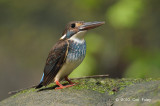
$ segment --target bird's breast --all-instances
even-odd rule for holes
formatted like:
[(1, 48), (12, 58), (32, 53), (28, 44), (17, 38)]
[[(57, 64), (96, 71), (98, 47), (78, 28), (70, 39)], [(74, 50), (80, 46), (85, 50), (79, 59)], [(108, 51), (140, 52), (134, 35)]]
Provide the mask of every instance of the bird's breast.
[(80, 43), (72, 40), (69, 40), (69, 46), (67, 58), (66, 62), (69, 63), (77, 63), (78, 61), (78, 63), (83, 61), (84, 58), (86, 54), (86, 42), (85, 41)]
[(71, 40), (69, 40), (69, 45), (68, 52), (67, 56), (66, 61), (58, 73), (55, 78), (55, 80), (59, 80), (58, 81), (64, 78), (64, 77), (69, 75), (74, 69), (80, 65), (84, 58), (86, 54), (86, 43), (85, 41), (81, 43), (76, 42)]

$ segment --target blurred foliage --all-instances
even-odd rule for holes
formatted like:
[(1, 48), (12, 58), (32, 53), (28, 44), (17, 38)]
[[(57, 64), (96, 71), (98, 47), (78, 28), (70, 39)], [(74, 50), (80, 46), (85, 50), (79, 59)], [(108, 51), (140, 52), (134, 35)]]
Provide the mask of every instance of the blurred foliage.
[(155, 78), (159, 78), (160, 68), (160, 50), (159, 52), (155, 52), (155, 54), (153, 50), (152, 53), (150, 53), (146, 55), (140, 57), (133, 62), (128, 68), (125, 74), (126, 77), (141, 78), (146, 78), (150, 77)]
[(50, 49), (58, 40), (60, 38), (66, 24), (70, 21), (78, 20), (87, 21), (106, 21), (106, 24), (100, 27), (90, 31), (86, 34), (87, 48), (87, 53), (84, 61), (69, 77), (77, 77), (98, 74), (109, 74), (113, 78), (129, 77), (142, 78), (151, 77), (156, 78), (160, 76), (160, 19), (160, 9), (159, 5), (160, 1), (156, 0), (147, 0), (149, 1), (141, 0), (86, 0), (82, 1), (78, 0), (68, 0), (64, 2), (53, 0), (34, 0), (30, 1), (26, 0), (0, 0), (0, 71), (0, 79), (1, 83), (0, 90), (1, 99), (7, 96), (8, 91), (29, 86), (38, 83), (42, 74), (45, 62)]
[(109, 17), (109, 19), (108, 17), (110, 23), (115, 27), (121, 28), (126, 27), (131, 27), (135, 25), (138, 21), (138, 19), (141, 17), (142, 13), (141, 15), (143, 8), (144, 10), (144, 2), (141, 0), (121, 0), (119, 1), (108, 9), (106, 16)]

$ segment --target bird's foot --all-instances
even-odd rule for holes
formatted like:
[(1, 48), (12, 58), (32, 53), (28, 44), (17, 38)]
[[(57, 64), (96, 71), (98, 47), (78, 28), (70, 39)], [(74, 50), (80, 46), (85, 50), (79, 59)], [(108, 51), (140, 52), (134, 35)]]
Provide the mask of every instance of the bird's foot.
[(65, 80), (69, 82), (69, 84), (75, 84), (75, 85), (79, 83), (73, 82), (69, 79), (67, 78), (69, 77), (65, 77)]
[(70, 87), (76, 85), (74, 84), (70, 85), (63, 86), (63, 85), (59, 87), (54, 88), (56, 89), (62, 89)]
[(69, 87), (76, 85), (77, 84), (72, 83), (74, 84), (63, 86), (63, 85), (58, 82), (60, 81), (55, 81), (55, 82), (59, 87), (54, 88), (57, 89), (61, 89)]

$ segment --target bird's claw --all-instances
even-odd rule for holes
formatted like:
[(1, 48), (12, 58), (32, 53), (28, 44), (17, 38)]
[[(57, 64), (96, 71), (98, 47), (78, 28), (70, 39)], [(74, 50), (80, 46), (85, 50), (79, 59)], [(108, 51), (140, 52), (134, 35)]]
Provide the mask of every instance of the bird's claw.
[(70, 87), (75, 85), (77, 84), (73, 84), (69, 85), (57, 87), (54, 89), (62, 89)]

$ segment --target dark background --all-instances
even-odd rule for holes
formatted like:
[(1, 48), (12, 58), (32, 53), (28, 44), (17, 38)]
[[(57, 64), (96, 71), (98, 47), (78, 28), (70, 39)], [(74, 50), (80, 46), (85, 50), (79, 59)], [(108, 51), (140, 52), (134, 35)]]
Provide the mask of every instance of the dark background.
[(72, 73), (70, 77), (77, 77), (100, 74), (109, 74), (111, 78), (120, 78), (124, 77), (135, 78), (156, 78), (160, 77), (160, 5), (159, 7), (160, 1), (156, 0), (69, 0), (65, 1), (55, 0), (0, 0), (0, 85), (0, 101), (10, 95), (6, 94), (10, 91), (31, 86), (32, 85), (38, 84), (41, 78), (46, 58), (51, 48), (58, 40), (61, 36), (66, 24), (70, 21), (105, 21), (106, 24), (87, 33), (85, 38), (87, 42), (87, 54), (85, 59), (81, 65)]

